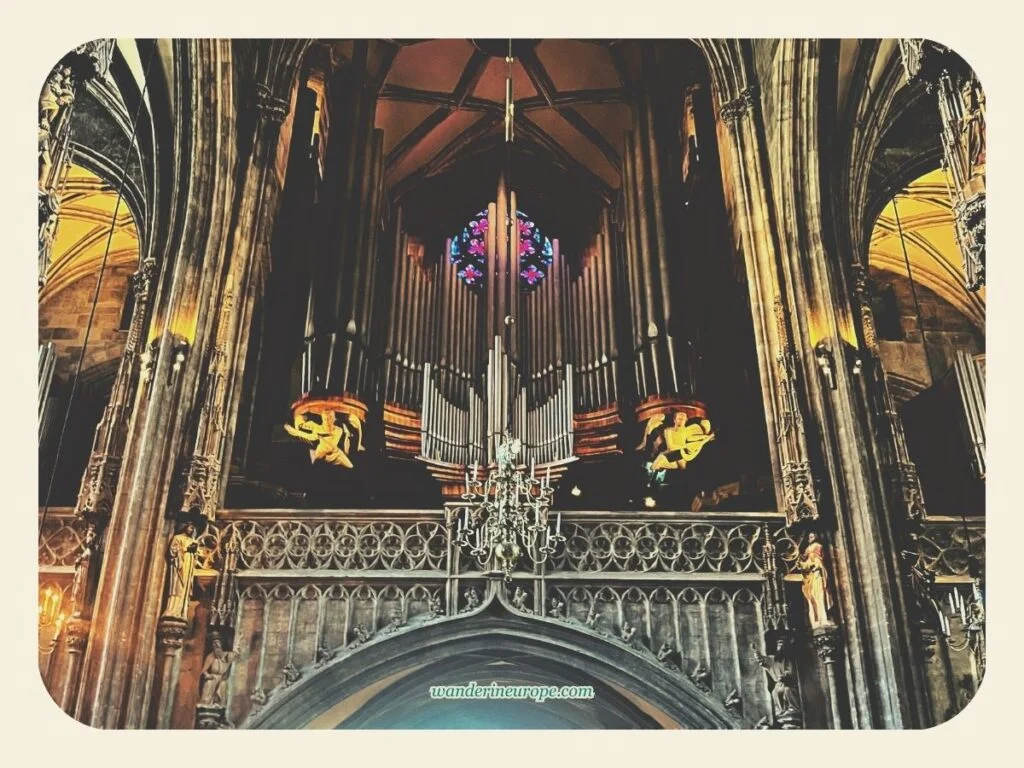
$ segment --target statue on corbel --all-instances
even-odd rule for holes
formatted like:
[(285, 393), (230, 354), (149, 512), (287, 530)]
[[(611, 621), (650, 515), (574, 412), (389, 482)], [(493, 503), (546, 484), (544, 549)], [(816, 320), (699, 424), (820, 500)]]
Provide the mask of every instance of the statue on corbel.
[(830, 589), (829, 566), (824, 545), (819, 539), (817, 534), (812, 531), (807, 534), (807, 541), (797, 561), (797, 570), (802, 574), (802, 592), (807, 608), (808, 621), (812, 630), (833, 629), (837, 624), (830, 618), (833, 605)]
[(771, 694), (773, 719), (771, 727), (788, 730), (803, 728), (803, 715), (796, 670), (792, 651), (793, 639), (787, 631), (766, 632), (766, 643), (771, 649), (770, 655), (762, 654), (755, 645), (751, 647), (756, 661), (766, 673)]
[[(233, 727), (226, 715), (230, 674), (233, 663), (245, 657), (234, 650), (226, 650), (234, 644), (234, 623), (237, 605), (235, 582), (235, 573), (237, 568), (238, 544), (237, 532), (233, 530), (224, 547), (220, 561), (220, 567), (210, 604), (207, 634), (208, 651), (201, 670), (199, 696), (196, 709), (196, 727), (203, 729), (220, 729)], [(196, 555), (203, 548), (196, 541)]]
[(188, 614), (196, 579), (200, 574), (213, 575), (209, 562), (212, 556), (211, 550), (200, 543), (199, 527), (193, 518), (185, 518), (178, 526), (178, 531), (170, 539), (167, 550), (167, 557), (169, 566), (166, 596), (162, 617), (188, 622), (189, 618)]
[(195, 522), (187, 521), (171, 539), (168, 546), (169, 575), (166, 600), (163, 615), (188, 621), (188, 609), (193, 589), (199, 553), (199, 543), (196, 537), (197, 529)]
[(352, 456), (356, 452), (364, 451), (363, 432), (367, 411), (366, 405), (350, 397), (339, 397), (300, 401), (293, 406), (293, 424), (284, 426), (286, 433), (309, 446), (310, 463), (320, 462), (349, 469), (354, 467)]
[(650, 398), (636, 408), (638, 421), (645, 424), (643, 437), (636, 450), (643, 453), (646, 459), (644, 465), (650, 487), (666, 484), (669, 471), (684, 470), (715, 437), (705, 406), (695, 401), (683, 401), (666, 398)]
[(786, 594), (784, 574), (768, 524), (763, 524), (761, 531), (762, 549), (761, 553), (763, 586), (761, 605), (761, 616), (764, 629), (764, 646), (768, 654), (763, 654), (756, 646), (750, 645), (755, 660), (765, 671), (772, 702), (772, 715), (758, 724), (758, 728), (779, 729), (798, 729), (803, 727), (803, 717), (796, 666), (794, 660), (794, 635), (791, 624), (789, 603)]

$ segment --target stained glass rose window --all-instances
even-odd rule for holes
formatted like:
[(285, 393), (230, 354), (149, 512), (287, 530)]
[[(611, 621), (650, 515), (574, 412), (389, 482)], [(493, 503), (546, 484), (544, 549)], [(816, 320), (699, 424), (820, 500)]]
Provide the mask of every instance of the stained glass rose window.
[[(452, 238), (450, 260), (456, 267), (458, 277), (467, 285), (475, 289), (485, 285), (487, 273), (486, 240), (489, 223), (486, 209), (476, 214), (461, 231)], [(520, 256), (517, 270), (523, 290), (529, 291), (538, 285), (547, 274), (553, 259), (553, 247), (551, 242), (523, 211), (516, 211)]]

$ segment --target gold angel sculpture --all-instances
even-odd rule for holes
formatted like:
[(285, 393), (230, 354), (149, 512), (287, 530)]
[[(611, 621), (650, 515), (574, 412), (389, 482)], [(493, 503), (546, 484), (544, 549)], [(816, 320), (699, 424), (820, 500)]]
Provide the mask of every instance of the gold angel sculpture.
[(651, 483), (662, 484), (665, 480), (665, 475), (668, 470), (682, 470), (697, 457), (706, 444), (714, 440), (715, 434), (711, 429), (710, 421), (705, 418), (693, 418), (688, 420), (686, 411), (674, 411), (670, 424), (666, 424), (667, 414), (658, 414), (651, 417), (647, 422), (643, 439), (636, 450), (646, 450), (649, 457), (646, 468)]
[[(708, 442), (714, 440), (715, 435), (711, 430), (711, 425), (709, 419), (694, 419), (688, 425), (686, 413), (681, 410), (674, 414), (671, 426), (664, 426), (666, 414), (659, 414), (648, 419), (642, 446), (654, 435), (654, 439), (651, 447), (655, 454), (651, 463), (653, 470), (674, 469), (684, 469), (689, 462), (693, 461)], [(653, 434), (660, 430), (660, 435)]]
[(295, 411), (293, 426), (285, 423), (284, 427), (288, 434), (311, 446), (309, 451), (311, 462), (322, 461), (326, 463), (351, 469), (353, 465), (350, 457), (353, 431), (357, 441), (356, 451), (365, 451), (362, 441), (362, 430), (359, 418), (351, 413), (344, 414), (344, 419), (340, 424), (336, 422), (336, 413), (332, 410), (325, 410), (320, 412), (321, 422), (310, 419), (310, 412)]

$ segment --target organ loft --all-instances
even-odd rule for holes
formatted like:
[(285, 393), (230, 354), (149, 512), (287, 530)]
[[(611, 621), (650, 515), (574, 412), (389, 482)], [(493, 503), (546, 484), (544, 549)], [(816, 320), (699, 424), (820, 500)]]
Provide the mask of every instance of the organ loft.
[[(100, 728), (924, 728), (947, 720), (968, 705), (985, 673), (985, 96), (974, 72), (954, 51), (927, 40), (198, 40), (100, 39), (69, 51), (46, 77), (39, 108), (39, 668), (47, 692), (68, 716)], [(590, 689), (592, 697), (544, 701), (431, 699), (428, 690), (472, 683)]]

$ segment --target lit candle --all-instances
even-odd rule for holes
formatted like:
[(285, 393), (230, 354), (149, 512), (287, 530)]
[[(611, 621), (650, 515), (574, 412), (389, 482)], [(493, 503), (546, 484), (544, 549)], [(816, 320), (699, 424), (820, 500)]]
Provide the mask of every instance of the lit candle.
[(469, 484), (470, 483), (468, 470), (465, 474), (465, 492), (467, 495), (470, 493), (470, 489)]
[(560, 511), (557, 515), (556, 524), (556, 535), (560, 535), (561, 514)]
[(551, 472), (551, 467), (549, 463), (546, 470), (545, 486), (550, 486)]
[(532, 456), (531, 458), (530, 467), (530, 471), (531, 479), (535, 479), (535, 460)]
[(475, 484), (478, 480), (478, 473), (479, 465), (475, 463), (473, 465), (473, 480)]

